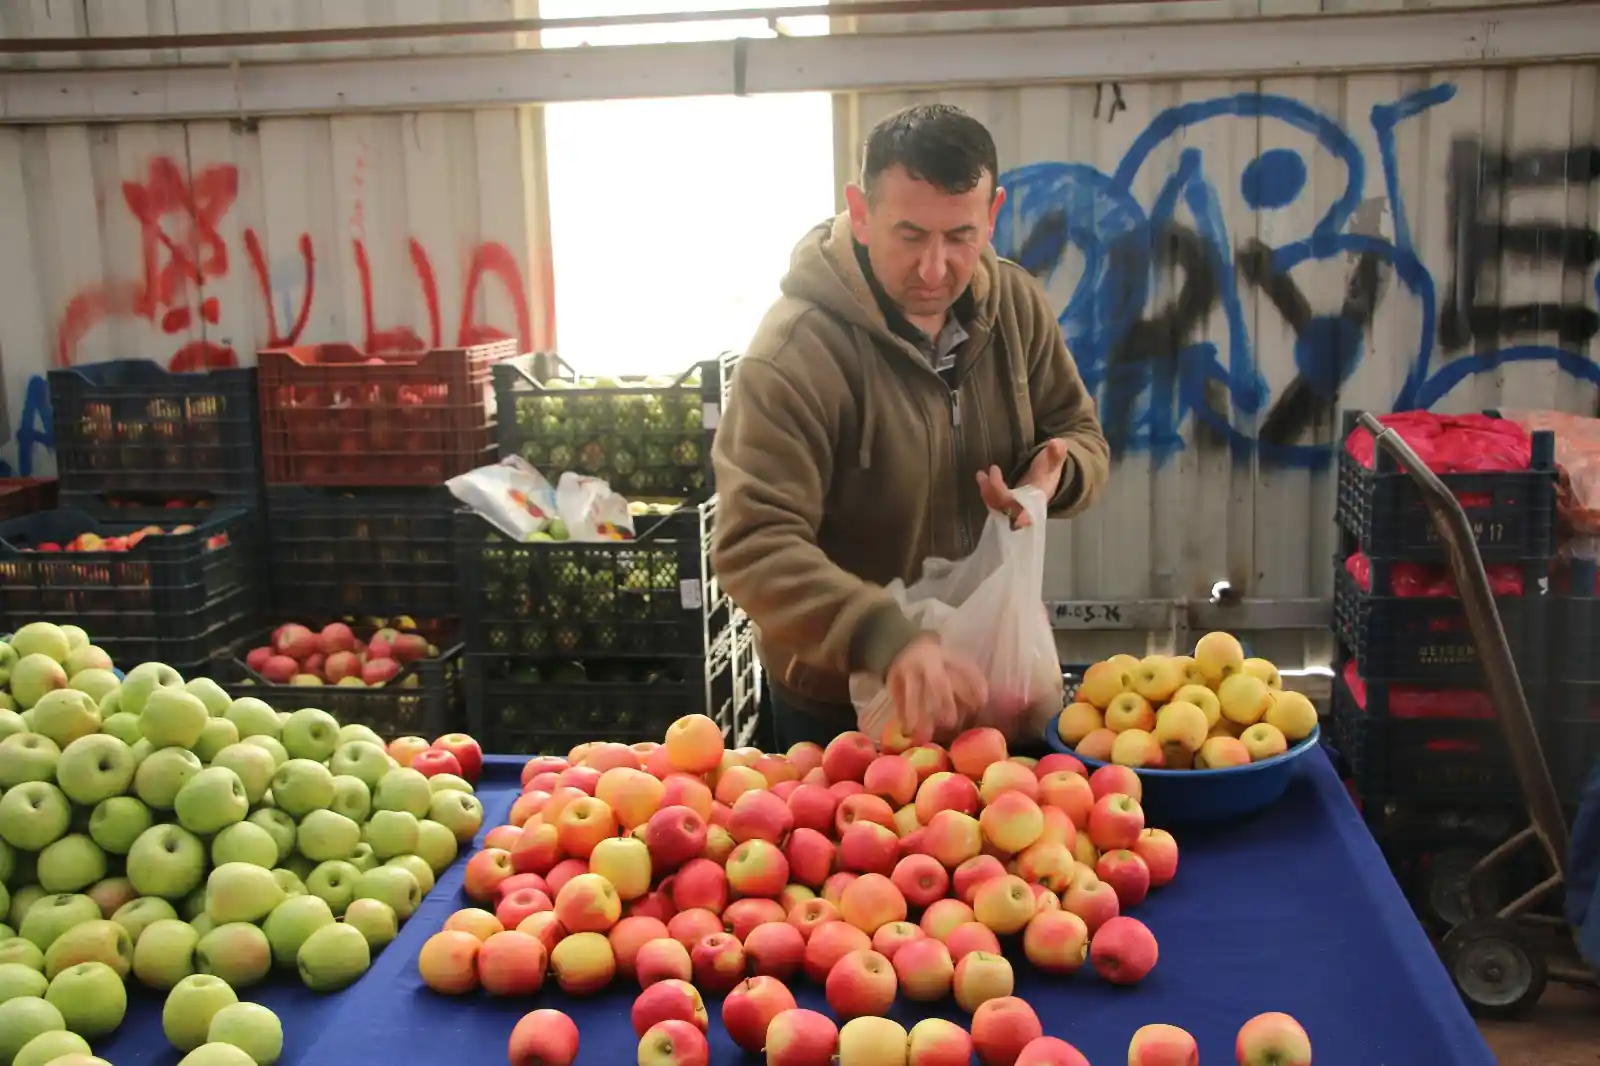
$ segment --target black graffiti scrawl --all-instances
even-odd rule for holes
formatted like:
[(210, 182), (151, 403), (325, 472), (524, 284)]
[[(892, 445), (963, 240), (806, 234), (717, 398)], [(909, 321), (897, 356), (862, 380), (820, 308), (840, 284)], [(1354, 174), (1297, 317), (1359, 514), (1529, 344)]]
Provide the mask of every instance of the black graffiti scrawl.
[(1569, 271), (1585, 278), (1584, 290), (1592, 295), (1587, 274), (1600, 258), (1600, 235), (1591, 229), (1555, 221), (1507, 219), (1506, 205), (1517, 190), (1548, 190), (1576, 185), (1588, 187), (1600, 180), (1600, 146), (1576, 146), (1564, 149), (1504, 153), (1488, 150), (1474, 137), (1455, 140), (1450, 157), (1448, 214), (1454, 277), (1442, 295), (1439, 336), (1443, 349), (1456, 352), (1469, 347), (1496, 347), (1508, 340), (1539, 334), (1558, 336), (1563, 347), (1582, 348), (1600, 331), (1600, 312), (1586, 302), (1542, 302), (1507, 304), (1499, 297), (1498, 284), (1504, 271)]

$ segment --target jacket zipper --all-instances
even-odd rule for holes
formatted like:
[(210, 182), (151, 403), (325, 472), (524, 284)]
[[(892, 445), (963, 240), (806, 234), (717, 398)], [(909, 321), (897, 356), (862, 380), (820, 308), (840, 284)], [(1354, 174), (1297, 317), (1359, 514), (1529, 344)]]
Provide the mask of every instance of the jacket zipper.
[(967, 514), (961, 502), (962, 474), (964, 467), (964, 451), (962, 443), (962, 430), (959, 386), (953, 387), (947, 385), (952, 433), (954, 459), (955, 503), (961, 554), (963, 558), (971, 552), (971, 535), (968, 525)]

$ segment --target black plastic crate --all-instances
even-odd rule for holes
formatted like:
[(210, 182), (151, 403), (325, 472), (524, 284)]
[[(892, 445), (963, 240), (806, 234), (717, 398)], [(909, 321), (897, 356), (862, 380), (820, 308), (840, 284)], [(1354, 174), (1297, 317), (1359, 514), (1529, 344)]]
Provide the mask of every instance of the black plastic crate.
[(263, 630), (236, 644), (231, 655), (218, 658), (213, 674), (232, 697), (255, 696), (278, 710), (295, 710), (312, 705), (327, 711), (343, 725), (366, 725), (386, 740), (414, 734), (429, 740), (466, 727), (463, 645), (436, 643), (444, 634), (423, 631), (440, 651), (438, 655), (404, 665), (394, 677), (380, 686), (343, 686), (335, 684), (304, 686), (269, 683), (243, 661), (250, 649), (270, 644), (272, 630)]
[(633, 499), (701, 499), (714, 492), (709, 445), (720, 411), (723, 390), (722, 360), (707, 360), (671, 379), (623, 377), (582, 380), (555, 353), (538, 353), (531, 371), (519, 363), (494, 367), (501, 457), (518, 455), (540, 471), (553, 485), (566, 470), (603, 478), (616, 491)]
[(198, 492), (235, 493), (261, 482), (256, 369), (250, 367), (177, 374), (150, 360), (120, 360), (49, 371), (48, 376), (58, 476), (63, 493), (146, 492), (185, 498)]
[(715, 499), (661, 516), (637, 516), (634, 540), (597, 542), (515, 541), (471, 510), (456, 514), (466, 644), (471, 653), (543, 659), (703, 656), (728, 623), (731, 608), (709, 568), (710, 535), (716, 512)]
[[(1479, 804), (1510, 800), (1520, 796), (1520, 788), (1498, 718), (1396, 717), (1389, 714), (1388, 682), (1369, 682), (1365, 710), (1358, 704), (1342, 676), (1334, 678), (1330, 744), (1346, 759), (1358, 797), (1365, 803), (1386, 800), (1461, 800)], [(1531, 706), (1536, 706), (1547, 690), (1529, 687), (1526, 692)]]
[[(1372, 560), (1371, 591), (1364, 591), (1345, 567), (1345, 560), (1336, 558), (1333, 630), (1346, 650), (1355, 656), (1366, 679), (1477, 685), (1482, 683), (1482, 671), (1477, 649), (1461, 600), (1455, 597), (1395, 595), (1389, 592), (1389, 560)], [(1548, 586), (1548, 564), (1541, 562), (1522, 566), (1523, 595), (1496, 597), (1496, 605), (1514, 658), (1526, 678), (1542, 680), (1548, 671), (1548, 622), (1552, 600), (1544, 594)]]
[(30, 478), (0, 478), (0, 521), (56, 508), (58, 499), (58, 482), (52, 478)]
[[(146, 661), (202, 665), (243, 635), (257, 607), (258, 597), (247, 546), (249, 515), (237, 510), (217, 511), (185, 533), (141, 534), (142, 524), (104, 522), (78, 511), (55, 510), (0, 523), (0, 629), (13, 629), (33, 620), (79, 625), (124, 668)], [(118, 550), (65, 551), (68, 545), (86, 534), (115, 545), (131, 537), (136, 543)]]
[(1554, 710), (1543, 729), (1543, 749), (1559, 794), (1564, 802), (1575, 807), (1581, 799), (1584, 784), (1600, 758), (1600, 683), (1558, 683), (1554, 688), (1555, 699)]
[(579, 743), (601, 740), (628, 743), (661, 741), (669, 724), (686, 714), (703, 713), (717, 719), (728, 739), (734, 741), (741, 686), (730, 639), (724, 639), (704, 659), (636, 660), (592, 660), (535, 666), (495, 656), (469, 655), (466, 662), (468, 730), (489, 751), (514, 754), (564, 754)]
[(1594, 560), (1573, 560), (1567, 573), (1565, 593), (1552, 600), (1553, 634), (1551, 657), (1551, 675), (1556, 682), (1600, 683), (1600, 587), (1600, 575)]
[[(1475, 532), (1480, 553), (1486, 562), (1548, 559), (1554, 554), (1556, 469), (1554, 457), (1554, 435), (1547, 430), (1532, 433), (1532, 462), (1526, 471), (1440, 475), (1443, 482), (1457, 496)], [(1354, 429), (1359, 412), (1346, 412), (1339, 452), (1336, 523), (1356, 537), (1363, 552), (1373, 559), (1444, 560), (1444, 547), (1417, 486), (1384, 449), (1375, 451), (1375, 469), (1365, 468), (1350, 455), (1344, 444)]]
[(461, 589), (455, 540), (456, 501), (444, 487), (353, 489), (273, 486), (267, 496), (270, 536), (271, 580), (278, 600), (312, 614), (406, 614), (425, 617), (457, 617), (461, 612)]

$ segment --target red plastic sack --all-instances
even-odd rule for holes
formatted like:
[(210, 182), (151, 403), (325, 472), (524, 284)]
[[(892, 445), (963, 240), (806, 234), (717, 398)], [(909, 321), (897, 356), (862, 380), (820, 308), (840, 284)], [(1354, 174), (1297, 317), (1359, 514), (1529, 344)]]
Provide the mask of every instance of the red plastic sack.
[[(1408, 411), (1379, 416), (1379, 421), (1399, 434), (1423, 462), (1435, 473), (1499, 472), (1527, 469), (1532, 459), (1531, 436), (1526, 428), (1514, 421), (1480, 414), (1444, 415), (1421, 411)], [(1359, 426), (1347, 437), (1346, 450), (1364, 467), (1374, 469), (1374, 440), (1365, 428)]]
[[(1390, 568), (1390, 595), (1398, 597), (1424, 597), (1459, 598), (1459, 593), (1447, 566), (1413, 563), (1391, 563)], [(1515, 565), (1500, 564), (1485, 567), (1492, 593), (1496, 596), (1522, 596), (1525, 586), (1523, 571)], [(1345, 568), (1363, 592), (1371, 592), (1371, 562), (1363, 553), (1356, 553), (1345, 560)]]
[[(1388, 717), (1407, 719), (1429, 718), (1464, 719), (1492, 719), (1496, 716), (1492, 702), (1486, 693), (1474, 690), (1434, 690), (1412, 685), (1390, 684), (1388, 688)], [(1365, 712), (1367, 708), (1368, 693), (1365, 681), (1360, 675), (1355, 661), (1344, 666), (1343, 679), (1360, 709)]]

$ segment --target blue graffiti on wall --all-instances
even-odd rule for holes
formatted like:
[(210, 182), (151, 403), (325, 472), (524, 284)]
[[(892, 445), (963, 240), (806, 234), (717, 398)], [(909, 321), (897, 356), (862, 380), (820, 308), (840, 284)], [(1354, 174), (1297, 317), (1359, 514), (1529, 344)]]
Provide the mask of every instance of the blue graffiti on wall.
[(39, 446), (47, 450), (54, 448), (53, 421), (46, 378), (37, 374), (30, 377), (26, 386), (21, 414), (14, 436), (17, 455), (17, 465), (15, 470), (4, 460), (0, 458), (0, 477), (20, 476), (27, 477), (32, 476), (35, 462), (34, 449)]
[[(1058, 320), (1087, 384), (1100, 399), (1103, 420), (1114, 451), (1147, 450), (1160, 462), (1184, 447), (1183, 428), (1192, 418), (1203, 439), (1223, 443), (1240, 459), (1258, 454), (1264, 462), (1312, 468), (1324, 467), (1334, 452), (1329, 444), (1306, 442), (1309, 427), (1337, 411), (1339, 390), (1358, 367), (1386, 278), (1391, 278), (1419, 307), (1419, 332), (1407, 376), (1391, 409), (1429, 408), (1466, 377), (1512, 362), (1553, 361), (1572, 376), (1600, 383), (1600, 370), (1575, 351), (1538, 345), (1487, 348), (1482, 341), (1560, 324), (1561, 341), (1585, 340), (1583, 313), (1566, 308), (1490, 309), (1458, 306), (1457, 297), (1473, 303), (1471, 280), (1481, 261), (1507, 251), (1507, 228), (1494, 219), (1478, 219), (1478, 203), (1453, 203), (1457, 232), (1494, 231), (1487, 247), (1456, 246), (1456, 271), (1446, 325), (1456, 325), (1450, 348), (1477, 339), (1478, 352), (1432, 367), (1441, 328), (1435, 281), (1414, 250), (1396, 160), (1396, 127), (1455, 96), (1454, 85), (1436, 85), (1370, 111), (1392, 223), (1392, 240), (1382, 236), (1366, 199), (1366, 160), (1340, 124), (1300, 100), (1252, 92), (1173, 107), (1154, 117), (1110, 175), (1087, 164), (1052, 162), (1022, 166), (1000, 176), (1009, 201), (996, 226), (995, 248), (1046, 281), (1075, 248), (1083, 259), (1082, 273)], [(1225, 117), (1276, 121), (1310, 136), (1343, 170), (1343, 188), (1306, 234), (1273, 247), (1251, 239), (1236, 248), (1200, 149), (1185, 147), (1148, 208), (1132, 192), (1160, 149), (1195, 126)], [(1295, 379), (1274, 403), (1255, 358), (1240, 284), (1263, 293), (1293, 329)], [(1238, 177), (1240, 197), (1255, 212), (1293, 205), (1307, 191), (1309, 167), (1300, 151), (1273, 147), (1252, 160)], [(1546, 185), (1556, 173), (1569, 180), (1600, 180), (1600, 151), (1574, 150), (1533, 159), (1474, 161), (1478, 172), (1458, 179), (1476, 189), (1486, 176)], [(1335, 312), (1313, 312), (1290, 274), (1305, 263), (1352, 262), (1342, 306)], [(1196, 337), (1218, 307), (1224, 316), (1227, 359), (1221, 359), (1218, 341)], [(1149, 312), (1158, 273), (1181, 279), (1161, 310)], [(1600, 258), (1595, 241), (1575, 240), (1566, 262), (1583, 265)], [(1537, 251), (1548, 235), (1535, 231), (1522, 242)], [(1257, 427), (1248, 432), (1234, 424), (1233, 410)]]

